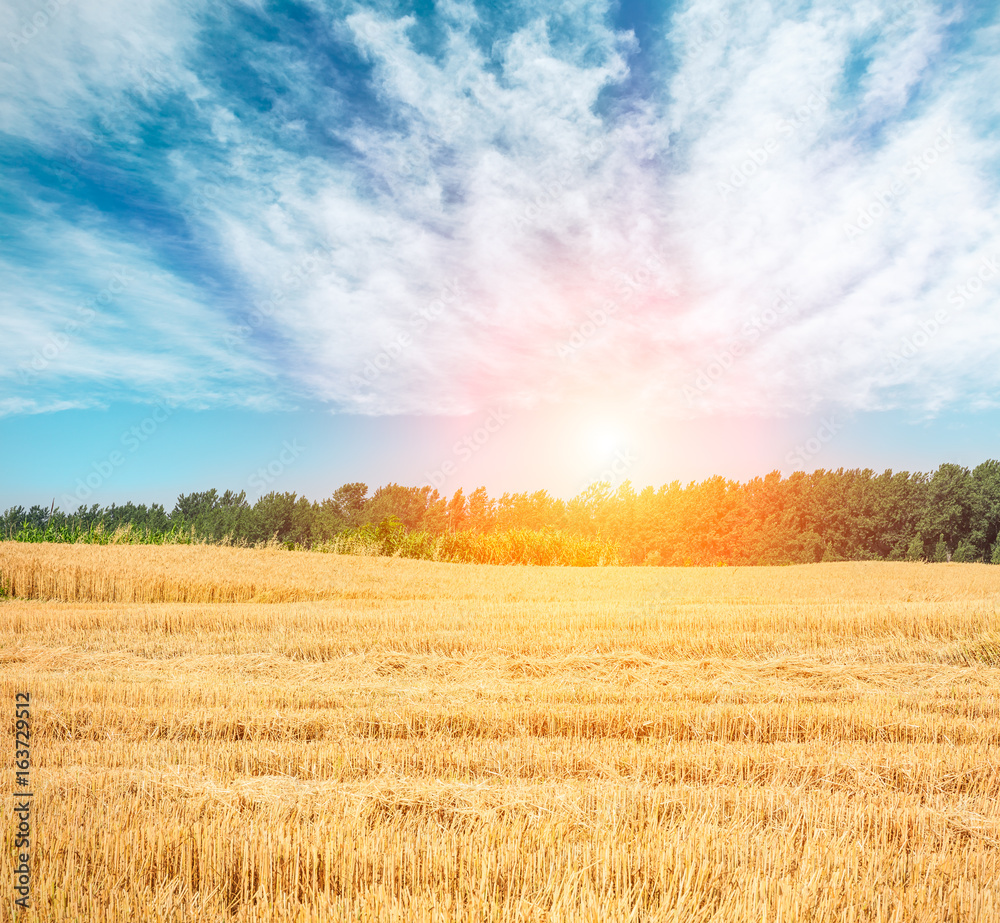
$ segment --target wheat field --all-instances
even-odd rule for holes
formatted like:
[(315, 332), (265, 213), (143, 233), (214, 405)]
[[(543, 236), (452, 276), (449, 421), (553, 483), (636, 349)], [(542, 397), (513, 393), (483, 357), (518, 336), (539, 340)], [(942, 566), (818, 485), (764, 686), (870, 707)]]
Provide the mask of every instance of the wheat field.
[[(214, 547), (0, 545), (0, 685), (11, 716), (15, 692), (31, 692), (34, 816), (30, 921), (711, 921), (990, 921), (1000, 919), (1000, 624), (1000, 568), (984, 565), (849, 563), (776, 568), (509, 568)], [(11, 826), (5, 823), (0, 861), (4, 919), (13, 916)], [(2, 747), (13, 753), (12, 721), (3, 721)]]

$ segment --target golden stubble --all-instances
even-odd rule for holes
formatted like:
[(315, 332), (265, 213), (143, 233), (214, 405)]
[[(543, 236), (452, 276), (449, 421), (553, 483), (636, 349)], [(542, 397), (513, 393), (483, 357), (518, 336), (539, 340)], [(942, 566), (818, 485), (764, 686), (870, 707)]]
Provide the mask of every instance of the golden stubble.
[[(31, 909), (22, 920), (720, 921), (986, 921), (1000, 919), (1000, 749), (1000, 568), (983, 565), (852, 563), (780, 568), (508, 568), (232, 548), (24, 545), (0, 544), (0, 576), (19, 597), (0, 602), (0, 685), (12, 715), (15, 691), (31, 691), (36, 815)], [(0, 880), (11, 881), (11, 848), (5, 825)], [(5, 721), (0, 746), (12, 753), (12, 721)]]

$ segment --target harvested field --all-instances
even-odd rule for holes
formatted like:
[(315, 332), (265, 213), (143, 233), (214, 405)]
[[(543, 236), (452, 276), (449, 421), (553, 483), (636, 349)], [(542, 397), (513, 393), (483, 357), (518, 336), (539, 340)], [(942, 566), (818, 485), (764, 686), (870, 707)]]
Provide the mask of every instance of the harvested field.
[[(983, 565), (852, 563), (776, 568), (509, 568), (208, 547), (2, 545), (0, 575), (15, 597), (0, 601), (0, 686), (11, 714), (16, 691), (32, 694), (35, 807), (31, 920), (708, 921), (987, 921), (1000, 919), (1000, 568)], [(10, 882), (12, 852), (5, 838), (0, 879)], [(2, 726), (4, 753), (13, 751), (12, 722)]]

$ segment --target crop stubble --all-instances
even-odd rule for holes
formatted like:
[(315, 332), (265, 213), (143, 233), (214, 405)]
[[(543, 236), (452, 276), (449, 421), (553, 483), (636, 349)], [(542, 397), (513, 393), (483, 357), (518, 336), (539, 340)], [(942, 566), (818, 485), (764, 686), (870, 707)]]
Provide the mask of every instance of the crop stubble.
[[(1, 545), (0, 575), (15, 596), (0, 603), (0, 659), (4, 702), (26, 688), (33, 697), (36, 815), (32, 910), (23, 920), (410, 920), (667, 921), (818, 920), (999, 920), (1000, 670), (1000, 568), (990, 566), (851, 563), (779, 568), (509, 568), (206, 547)], [(11, 852), (5, 840), (0, 879), (10, 882)], [(11, 722), (3, 723), (4, 747), (12, 748)]]

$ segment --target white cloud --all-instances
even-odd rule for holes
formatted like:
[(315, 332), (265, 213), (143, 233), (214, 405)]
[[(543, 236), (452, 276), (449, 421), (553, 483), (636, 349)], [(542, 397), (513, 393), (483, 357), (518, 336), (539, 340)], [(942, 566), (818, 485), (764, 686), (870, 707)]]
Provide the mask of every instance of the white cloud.
[[(485, 48), (473, 36), (484, 26), (471, 5), (451, 1), (440, 22), (445, 38), (436, 58), (414, 46), (414, 20), (361, 7), (326, 20), (370, 66), (374, 98), (368, 113), (322, 76), (324, 67), (289, 39), (262, 46), (252, 65), (264, 83), (289, 85), (270, 109), (242, 106), (238, 93), (199, 70), (201, 8), (111, 5), (72, 0), (54, 22), (4, 66), (16, 89), (0, 106), (3, 130), (41, 147), (87, 136), (98, 118), (137, 172), (144, 166), (137, 112), (168, 94), (187, 101), (191, 119), (149, 184), (186, 221), (193, 251), (207, 254), (229, 287), (226, 295), (163, 263), (157, 241), (124, 240), (101, 221), (74, 230), (39, 197), (30, 204), (55, 234), (74, 293), (40, 277), (9, 284), (4, 329), (18, 345), (0, 384), (48, 341), (78, 301), (116, 261), (144, 273), (128, 303), (103, 313), (65, 356), (53, 392), (71, 382), (86, 393), (129, 388), (148, 396), (188, 389), (191, 401), (294, 402), (310, 397), (356, 413), (463, 412), (489, 405), (600, 398), (643, 403), (669, 416), (713, 412), (793, 413), (831, 404), (856, 409), (986, 403), (1000, 383), (1000, 327), (994, 315), (1000, 276), (956, 303), (954, 295), (1000, 247), (996, 191), (997, 146), (989, 131), (998, 66), (985, 37), (943, 52), (955, 29), (930, 3), (852, 5), (822, 1), (799, 13), (762, 0), (749, 4), (694, 0), (675, 13), (652, 48), (611, 27), (605, 3), (579, 4), (571, 39), (538, 14)], [(629, 65), (645, 54), (653, 92), (631, 97)], [(793, 292), (794, 310), (773, 324), (759, 320), (782, 289)], [(927, 342), (901, 356), (906, 342), (946, 308)], [(155, 61), (155, 72), (131, 94), (128, 72)], [(7, 9), (7, 32), (28, 17), (26, 6)], [(736, 345), (740, 350), (717, 376), (704, 374)]]

